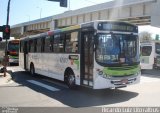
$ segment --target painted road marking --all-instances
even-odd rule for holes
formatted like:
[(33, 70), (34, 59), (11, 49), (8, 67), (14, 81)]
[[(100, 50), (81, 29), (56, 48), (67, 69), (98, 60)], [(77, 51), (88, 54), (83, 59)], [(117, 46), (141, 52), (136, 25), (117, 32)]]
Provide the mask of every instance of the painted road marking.
[(64, 84), (58, 82), (48, 79), (41, 79), (47, 82), (57, 84), (55, 85), (65, 88), (67, 88), (68, 90), (68, 86)]
[(39, 86), (47, 89), (51, 91), (59, 91), (61, 90), (56, 88), (45, 84), (34, 80), (26, 80), (31, 83)]

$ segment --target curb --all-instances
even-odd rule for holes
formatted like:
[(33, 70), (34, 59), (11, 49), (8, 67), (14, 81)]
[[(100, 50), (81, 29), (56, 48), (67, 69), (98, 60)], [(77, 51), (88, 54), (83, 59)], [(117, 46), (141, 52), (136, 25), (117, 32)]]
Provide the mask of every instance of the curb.
[(3, 74), (5, 73), (0, 73), (0, 85), (3, 85), (8, 84), (12, 81), (12, 77), (11, 74), (12, 76), (12, 71), (9, 70), (8, 72), (7, 70), (6, 77), (3, 77)]

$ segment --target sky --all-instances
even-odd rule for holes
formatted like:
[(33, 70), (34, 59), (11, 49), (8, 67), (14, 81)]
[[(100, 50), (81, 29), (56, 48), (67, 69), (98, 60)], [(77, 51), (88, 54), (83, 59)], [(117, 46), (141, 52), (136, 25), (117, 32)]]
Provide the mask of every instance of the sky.
[[(109, 1), (113, 1), (111, 0), (69, 0), (67, 1), (71, 4), (67, 7), (69, 8), (64, 8), (59, 6), (59, 2), (52, 2), (45, 0), (11, 0), (10, 11), (10, 25), (12, 25), (24, 22), (31, 20), (39, 19), (41, 16), (41, 18), (58, 14), (62, 13), (69, 10), (69, 9), (72, 10), (78, 9), (80, 8), (89, 6), (94, 5), (105, 2)], [(0, 0), (0, 25), (6, 24), (6, 20), (7, 6), (8, 0)]]
[[(29, 21), (54, 15), (62, 13), (69, 10), (73, 10), (89, 6), (94, 5), (101, 3), (112, 1), (113, 0), (68, 0), (69, 3), (67, 8), (64, 8), (59, 6), (59, 2), (52, 2), (45, 0), (11, 0), (10, 9), (10, 14), (9, 23), (11, 26), (17, 24)], [(7, 8), (8, 0), (0, 0), (0, 26), (1, 26), (6, 24), (6, 20)], [(147, 31), (151, 33), (153, 37), (157, 34), (159, 33), (160, 35), (160, 31), (159, 28), (157, 28), (149, 26), (142, 26), (144, 27), (139, 27), (139, 31), (141, 32), (143, 31)]]

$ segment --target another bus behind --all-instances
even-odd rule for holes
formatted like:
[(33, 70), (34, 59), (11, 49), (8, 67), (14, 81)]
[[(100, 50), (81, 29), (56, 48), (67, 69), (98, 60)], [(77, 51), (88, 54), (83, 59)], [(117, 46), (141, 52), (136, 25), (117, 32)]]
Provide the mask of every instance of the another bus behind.
[(141, 46), (140, 63), (141, 61), (141, 69), (156, 69), (160, 68), (160, 41), (153, 41), (149, 42), (144, 42), (140, 44)]
[(5, 55), (5, 48), (7, 47), (8, 62), (8, 65), (13, 64), (14, 64), (18, 65), (19, 63), (19, 39), (12, 39), (14, 40), (9, 40), (7, 44), (7, 45), (6, 47), (6, 42), (4, 41), (0, 42), (0, 57), (1, 63)]
[(9, 58), (9, 61), (10, 65), (13, 64), (17, 64), (18, 66), (19, 62), (19, 39), (15, 39), (17, 40), (10, 40), (8, 43), (7, 53)]

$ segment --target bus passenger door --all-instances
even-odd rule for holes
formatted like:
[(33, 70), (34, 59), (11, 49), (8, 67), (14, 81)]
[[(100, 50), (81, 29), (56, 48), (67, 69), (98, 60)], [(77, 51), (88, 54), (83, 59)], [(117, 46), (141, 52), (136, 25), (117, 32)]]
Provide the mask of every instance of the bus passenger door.
[(81, 39), (81, 83), (82, 85), (92, 87), (93, 85), (93, 72), (94, 56), (93, 52), (94, 54), (94, 32), (82, 32), (81, 37), (82, 41)]
[(24, 51), (24, 69), (27, 70), (28, 64), (28, 48), (27, 43), (29, 42), (25, 41), (24, 44), (24, 49), (23, 47)]

